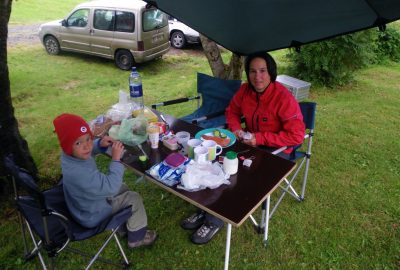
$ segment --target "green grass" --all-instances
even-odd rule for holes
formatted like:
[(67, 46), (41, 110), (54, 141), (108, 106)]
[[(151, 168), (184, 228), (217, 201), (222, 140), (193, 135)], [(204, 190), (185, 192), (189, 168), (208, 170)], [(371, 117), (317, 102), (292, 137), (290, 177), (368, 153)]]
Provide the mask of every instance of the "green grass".
[[(400, 154), (398, 119), (400, 112), (400, 64), (392, 64), (388, 67), (376, 66), (358, 72), (356, 82), (340, 89), (325, 89), (312, 87), (310, 99), (318, 103), (315, 142), (305, 202), (300, 204), (289, 198), (281, 205), (270, 224), (270, 241), (267, 249), (263, 248), (260, 235), (255, 235), (249, 221), (233, 231), (230, 267), (234, 269), (397, 269), (400, 265), (399, 203), (400, 199), (399, 170)], [(59, 149), (56, 137), (52, 132), (52, 119), (61, 112), (72, 112), (89, 119), (106, 112), (111, 105), (117, 102), (119, 88), (127, 90), (128, 73), (117, 69), (111, 61), (93, 57), (67, 53), (57, 56), (48, 56), (41, 46), (25, 48), (13, 48), (9, 50), (9, 61), (12, 97), (21, 132), (27, 140), (42, 177), (46, 179), (53, 179), (60, 173), (59, 160)], [(143, 196), (149, 218), (149, 225), (160, 233), (160, 238), (153, 248), (128, 251), (128, 256), (134, 265), (133, 269), (221, 269), (223, 265), (225, 230), (208, 245), (198, 246), (191, 244), (188, 239), (190, 233), (179, 228), (179, 221), (194, 209), (189, 204), (149, 183), (136, 183), (136, 177), (130, 172), (126, 172), (125, 181)], [(202, 56), (169, 56), (138, 67), (143, 78), (145, 101), (148, 105), (158, 101), (195, 94), (197, 72), (210, 73), (206, 59)], [(5, 208), (0, 228), (2, 232), (0, 258), (0, 268), (36, 269), (36, 260), (25, 264), (21, 259), (23, 249), (19, 233), (15, 228), (17, 223), (16, 214)], [(194, 103), (162, 109), (167, 113), (179, 116), (186, 114), (194, 108)], [(73, 259), (69, 256), (60, 256), (60, 262), (64, 269), (76, 269), (84, 260)], [(104, 170), (107, 166), (108, 160), (100, 156), (99, 163)], [(277, 52), (278, 63), (283, 63), (283, 53)], [(115, 257), (114, 249), (110, 248), (107, 255)], [(92, 246), (82, 245), (90, 250)]]
[[(400, 104), (400, 63), (392, 63), (386, 66), (373, 66), (358, 73), (354, 83), (339, 89), (327, 89), (312, 87), (310, 99), (318, 103), (316, 129), (311, 166), (305, 201), (300, 204), (287, 197), (271, 220), (269, 247), (263, 248), (261, 236), (254, 233), (249, 221), (232, 231), (232, 239), (230, 269), (383, 269), (400, 269), (400, 185), (398, 180), (400, 176), (400, 132), (399, 126)], [(88, 120), (106, 112), (111, 105), (117, 102), (119, 89), (127, 90), (129, 73), (118, 70), (110, 60), (69, 53), (58, 56), (48, 56), (42, 46), (12, 47), (8, 51), (12, 98), (21, 133), (26, 138), (45, 185), (60, 174), (59, 148), (52, 124), (54, 117), (63, 112), (70, 112), (81, 115)], [(149, 226), (157, 230), (160, 237), (154, 247), (127, 251), (128, 257), (135, 269), (222, 269), (225, 244), (225, 228), (212, 242), (204, 246), (193, 245), (188, 240), (190, 233), (179, 228), (179, 221), (194, 210), (188, 203), (147, 182), (136, 182), (136, 177), (127, 170), (124, 181), (143, 196), (149, 219)], [(196, 72), (211, 73), (205, 57), (184, 55), (171, 56), (139, 66), (139, 71), (143, 77), (145, 101), (147, 105), (163, 100), (191, 95), (196, 92)], [(26, 263), (22, 260), (23, 249), (16, 212), (7, 204), (2, 203), (0, 225), (0, 269), (39, 269), (37, 258)], [(57, 11), (51, 12), (47, 9), (54, 1), (41, 1), (40, 11), (33, 0), (13, 1), (12, 23), (38, 22), (64, 17), (75, 4), (75, 0), (57, 2)], [(80, 269), (87, 261), (67, 253), (58, 258), (58, 269)], [(184, 115), (194, 109), (194, 103), (163, 108), (164, 112), (177, 116)], [(284, 51), (273, 52), (282, 71), (285, 65)], [(107, 256), (116, 257), (115, 247), (112, 243), (105, 251)], [(99, 156), (98, 161), (102, 169), (106, 169), (109, 159)], [(74, 244), (90, 251), (95, 247), (88, 242)], [(100, 269), (101, 265), (96, 263), (94, 269)]]
[(64, 1), (42, 0), (14, 0), (12, 4), (12, 11), (10, 19), (10, 25), (19, 24), (25, 24), (45, 22), (52, 20), (65, 18), (69, 13), (78, 3), (88, 2), (84, 0), (70, 0)]

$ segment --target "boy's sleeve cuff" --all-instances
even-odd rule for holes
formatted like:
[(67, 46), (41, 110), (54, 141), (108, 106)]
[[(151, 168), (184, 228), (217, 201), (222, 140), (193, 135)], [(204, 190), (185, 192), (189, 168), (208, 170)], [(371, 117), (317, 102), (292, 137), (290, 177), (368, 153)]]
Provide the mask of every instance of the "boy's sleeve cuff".
[(107, 151), (108, 147), (104, 147), (100, 146), (100, 139), (98, 139), (97, 142), (97, 146), (99, 150), (103, 153), (105, 153)]

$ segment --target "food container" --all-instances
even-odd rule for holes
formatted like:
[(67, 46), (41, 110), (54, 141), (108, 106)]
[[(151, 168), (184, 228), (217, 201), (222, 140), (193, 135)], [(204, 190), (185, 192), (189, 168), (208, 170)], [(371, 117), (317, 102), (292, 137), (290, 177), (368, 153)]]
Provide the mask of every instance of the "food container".
[(238, 162), (237, 153), (233, 151), (228, 151), (225, 156), (223, 162), (223, 168), (224, 172), (230, 175), (236, 174), (238, 170)]

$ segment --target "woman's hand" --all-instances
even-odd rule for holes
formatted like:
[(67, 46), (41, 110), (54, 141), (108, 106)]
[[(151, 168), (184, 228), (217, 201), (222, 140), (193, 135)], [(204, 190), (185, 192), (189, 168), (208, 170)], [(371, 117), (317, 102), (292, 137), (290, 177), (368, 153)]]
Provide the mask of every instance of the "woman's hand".
[(112, 145), (114, 145), (112, 144), (116, 141), (111, 137), (109, 136), (105, 136), (100, 140), (100, 144), (99, 142), (100, 147), (108, 147)]
[(236, 137), (238, 140), (242, 140), (243, 136), (245, 133), (243, 130), (239, 129), (233, 132)]
[(112, 145), (112, 160), (119, 161), (120, 161), (121, 158), (124, 150), (124, 145), (119, 141), (114, 141)]
[(253, 146), (256, 146), (256, 138), (254, 133), (250, 133), (248, 131), (245, 137), (247, 137), (243, 139), (243, 143)]

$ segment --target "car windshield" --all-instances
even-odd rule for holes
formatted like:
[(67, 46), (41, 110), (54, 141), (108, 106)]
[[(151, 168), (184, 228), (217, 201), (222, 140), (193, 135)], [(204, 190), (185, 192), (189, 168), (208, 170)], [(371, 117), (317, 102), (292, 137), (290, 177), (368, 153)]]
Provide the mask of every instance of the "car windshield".
[(167, 15), (161, 11), (157, 9), (150, 9), (143, 12), (143, 31), (145, 32), (150, 31), (164, 27), (168, 25), (168, 22)]

